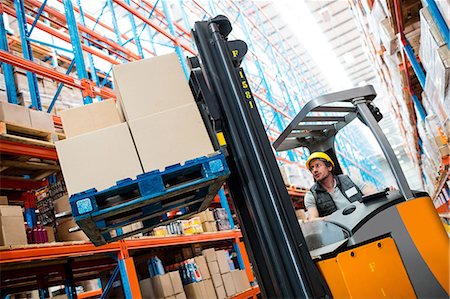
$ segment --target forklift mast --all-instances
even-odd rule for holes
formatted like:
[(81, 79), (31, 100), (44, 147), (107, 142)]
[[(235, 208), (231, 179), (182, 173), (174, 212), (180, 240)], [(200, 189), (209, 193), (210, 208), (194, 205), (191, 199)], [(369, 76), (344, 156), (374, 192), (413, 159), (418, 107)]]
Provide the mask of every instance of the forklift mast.
[[(207, 21), (196, 22), (193, 31), (193, 36), (199, 53), (198, 57), (190, 58), (191, 73), (190, 84), (216, 149), (225, 149), (228, 163), (231, 173), (228, 184), (244, 238), (263, 296), (269, 298), (322, 298), (331, 297), (331, 293), (324, 279), (313, 262), (303, 236), (269, 141), (243, 69), (239, 66), (248, 48), (242, 40), (228, 41), (227, 37), (232, 29), (230, 21), (224, 16), (218, 16)], [(225, 137), (218, 139), (215, 134)]]

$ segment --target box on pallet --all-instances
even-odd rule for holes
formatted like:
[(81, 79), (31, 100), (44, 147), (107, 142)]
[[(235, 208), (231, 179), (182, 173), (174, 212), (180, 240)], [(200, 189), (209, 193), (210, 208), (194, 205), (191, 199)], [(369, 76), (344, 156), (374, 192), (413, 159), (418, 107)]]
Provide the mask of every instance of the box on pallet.
[(56, 147), (64, 178), (69, 195), (75, 194), (93, 188), (100, 190), (108, 188), (116, 184), (117, 181), (127, 178), (134, 178), (143, 172), (132, 139), (131, 135), (126, 123), (116, 125), (56, 142)]
[(0, 246), (15, 245), (22, 245), (27, 244), (27, 238), (25, 230), (25, 223), (22, 212), (22, 208), (19, 206), (12, 206), (0, 205)]
[(195, 102), (192, 99), (192, 103), (181, 106), (128, 121), (133, 138), (141, 161), (145, 172), (152, 171), (158, 169), (163, 170), (167, 166), (191, 160), (202, 156), (206, 156), (214, 152), (210, 139)]
[(421, 30), (420, 37), (420, 42), (419, 57), (421, 58), (421, 62), (427, 72), (430, 70), (435, 59), (437, 49), (445, 44), (445, 41), (440, 31), (431, 14), (430, 10), (426, 6), (420, 10), (420, 26)]
[(69, 229), (72, 228), (76, 227), (77, 225), (73, 218), (69, 216), (69, 218), (57, 221), (56, 233), (56, 237), (58, 241), (89, 241), (89, 239), (85, 234), (84, 232), (80, 230), (75, 232), (69, 232)]
[(5, 102), (0, 102), (0, 121), (3, 121), (12, 123), (28, 127), (31, 127), (31, 121), (30, 117), (29, 110), (28, 108), (20, 105), (12, 104)]
[(60, 115), (66, 137), (69, 138), (101, 129), (122, 123), (124, 121), (122, 116), (117, 109), (116, 104), (114, 100), (106, 100), (94, 103), (67, 110), (61, 111)]
[[(193, 103), (193, 97), (176, 52), (130, 63), (117, 65), (113, 67), (113, 75), (115, 83), (115, 90), (117, 98), (122, 106), (126, 120), (135, 120), (150, 115)], [(166, 129), (161, 131), (169, 133)]]

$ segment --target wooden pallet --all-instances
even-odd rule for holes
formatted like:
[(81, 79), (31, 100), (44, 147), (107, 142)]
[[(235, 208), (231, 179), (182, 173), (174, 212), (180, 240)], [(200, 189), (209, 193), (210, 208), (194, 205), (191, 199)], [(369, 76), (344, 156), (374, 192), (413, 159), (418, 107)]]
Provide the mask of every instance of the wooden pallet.
[(29, 144), (53, 148), (55, 147), (53, 139), (53, 133), (24, 126), (8, 122), (0, 121), (0, 138), (4, 140)]
[(2, 177), (19, 178), (27, 178), (33, 180), (41, 180), (59, 171), (60, 171), (60, 166), (54, 161), (48, 161), (36, 158), (24, 157), (15, 157), (7, 155), (0, 158), (0, 174)]

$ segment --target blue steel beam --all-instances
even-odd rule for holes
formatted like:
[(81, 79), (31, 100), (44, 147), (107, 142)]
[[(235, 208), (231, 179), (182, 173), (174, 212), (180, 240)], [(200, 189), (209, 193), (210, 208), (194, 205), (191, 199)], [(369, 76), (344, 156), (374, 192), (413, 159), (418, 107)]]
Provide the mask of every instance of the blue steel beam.
[[(69, 33), (75, 61), (77, 73), (79, 79), (88, 79), (88, 76), (82, 50), (82, 47), (76, 19), (75, 16), (73, 6), (71, 0), (63, 0), (64, 7), (68, 28)], [(92, 103), (92, 99), (89, 95), (83, 98), (84, 104), (88, 104)]]
[[(51, 113), (52, 110), (61, 92), (64, 85), (63, 83), (60, 83), (58, 86), (57, 90), (52, 100), (52, 101), (49, 106), (47, 112), (50, 113)], [(73, 59), (67, 70), (65, 74), (68, 75), (69, 75), (73, 68), (75, 63), (75, 59), (74, 61)]]
[[(12, 66), (6, 63), (2, 63), (3, 72), (4, 76), (7, 95), (8, 102), (14, 104), (18, 104), (14, 79), (13, 71)], [(3, 16), (3, 10), (2, 3), (0, 3), (0, 48), (5, 51), (9, 52), (9, 50), (6, 30), (5, 28)]]
[(113, 3), (112, 0), (107, 0), (107, 3), (111, 16), (113, 27), (116, 37), (116, 41), (118, 44), (122, 44), (120, 30), (118, 25)]
[[(15, 7), (18, 26), (21, 39), (21, 44), (23, 57), (28, 60), (33, 61), (33, 57), (32, 50), (30, 44), (28, 40), (28, 31), (26, 18), (24, 5), (23, 0), (14, 0)], [(28, 81), (28, 85), (31, 99), (31, 108), (38, 110), (42, 110), (37, 80), (35, 73), (28, 71), (26, 73)]]
[(409, 42), (405, 37), (406, 44), (403, 47), (408, 58), (417, 77), (422, 88), (423, 89), (425, 89), (425, 78), (426, 78), (423, 70), (415, 55), (414, 51), (411, 46)]
[(435, 1), (436, 0), (425, 0), (425, 1), (428, 5), (430, 12), (446, 42), (448, 48), (449, 46), (450, 48), (450, 31)]
[(44, 0), (44, 1), (40, 7), (33, 23), (30, 28), (28, 33), (28, 37), (30, 37), (34, 28), (40, 17), (44, 9), (47, 2), (47, 0)]
[[(132, 14), (128, 12), (129, 18), (134, 39), (139, 55), (143, 58), (144, 58), (143, 50), (141, 45), (140, 40), (137, 33), (136, 25), (133, 14)], [(130, 6), (130, 0), (124, 0), (125, 3)]]

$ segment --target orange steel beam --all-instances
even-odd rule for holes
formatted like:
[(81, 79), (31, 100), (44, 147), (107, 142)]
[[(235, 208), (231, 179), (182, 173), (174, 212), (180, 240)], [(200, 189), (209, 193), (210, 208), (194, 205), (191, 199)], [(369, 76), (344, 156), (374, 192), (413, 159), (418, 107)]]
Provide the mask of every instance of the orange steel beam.
[(93, 297), (97, 298), (101, 296), (102, 294), (102, 289), (97, 289), (99, 290), (94, 290), (78, 294), (77, 293), (77, 298), (80, 299), (92, 298)]
[(254, 298), (256, 299), (258, 294), (260, 293), (260, 288), (257, 286), (256, 286), (243, 292), (238, 294), (231, 297), (233, 299), (245, 299)]
[(57, 161), (58, 157), (55, 148), (50, 148), (22, 143), (3, 140), (1, 140), (0, 145), (0, 154), (19, 155), (28, 156), (33, 157), (50, 160)]
[(113, 0), (116, 4), (123, 8), (145, 23), (153, 28), (157, 31), (162, 34), (169, 39), (176, 45), (180, 46), (192, 54), (196, 55), (196, 53), (194, 49), (189, 46), (182, 43), (177, 38), (173, 36), (158, 25), (153, 21), (148, 19), (142, 14), (131, 7), (124, 2), (120, 0)]
[[(107, 24), (101, 21), (97, 21), (97, 18), (85, 12), (84, 11), (84, 16), (90, 20), (94, 22), (96, 22), (101, 26), (104, 28), (109, 30), (109, 31), (114, 33), (115, 32), (113, 28)], [(156, 53), (145, 47), (142, 47), (143, 49), (154, 56), (156, 56)], [(121, 33), (120, 36), (126, 40), (128, 40), (130, 39), (126, 34)], [(79, 8), (77, 6), (73, 5), (74, 10), (78, 13), (80, 12)], [(134, 40), (129, 41), (133, 44), (135, 44)], [(58, 1), (63, 4), (62, 0), (56, 0)]]
[(53, 69), (42, 66), (38, 64), (14, 55), (6, 51), (0, 50), (0, 61), (7, 63), (19, 68), (27, 70), (47, 78), (49, 78), (84, 91), (89, 90), (95, 95), (108, 98), (108, 97), (115, 98), (114, 92), (109, 88), (105, 87), (101, 88), (95, 87), (93, 82), (88, 80), (79, 80), (64, 74), (62, 74)]
[[(138, 60), (141, 59), (140, 56), (134, 53), (128, 49), (111, 40), (92, 30), (87, 27), (80, 24), (77, 24), (79, 30), (100, 41), (124, 53), (133, 59), (126, 58), (127, 60), (131, 61), (132, 59)], [(56, 18), (61, 21), (67, 22), (65, 15), (47, 5), (44, 7), (44, 11), (48, 13)], [(27, 2), (37, 7), (41, 7), (41, 3), (35, 0), (27, 0)]]
[[(36, 27), (68, 43), (71, 43), (70, 38), (68, 35), (61, 32), (39, 21), (36, 23)], [(83, 50), (92, 54), (100, 58), (113, 64), (120, 64), (120, 62), (104, 54), (100, 51), (89, 47), (83, 44), (82, 46)], [(16, 12), (11, 7), (3, 6), (4, 11), (9, 15), (16, 17)], [(33, 24), (34, 20), (31, 16), (26, 16), (27, 23)]]
[[(36, 181), (25, 179), (12, 179), (0, 176), (0, 189), (11, 190), (23, 190), (21, 191), (37, 190), (42, 188), (46, 186), (48, 186), (48, 180)], [(2, 254), (0, 251), (0, 261), (2, 257)]]
[(16, 262), (64, 257), (71, 257), (96, 254), (99, 253), (114, 253), (121, 254), (123, 258), (127, 258), (127, 251), (138, 249), (159, 247), (166, 246), (173, 246), (185, 244), (226, 240), (233, 240), (237, 237), (243, 236), (239, 230), (225, 231), (214, 233), (206, 233), (197, 235), (187, 236), (159, 237), (150, 237), (138, 239), (127, 240), (123, 240), (97, 247), (89, 242), (83, 244), (61, 243), (61, 245), (52, 245), (46, 246), (42, 244), (38, 247), (27, 247), (11, 249), (6, 249), (0, 250), (0, 264)]
[(253, 273), (249, 258), (244, 243), (239, 239), (241, 238), (237, 237), (235, 238), (235, 242), (238, 246), (240, 250), (241, 255), (245, 268), (246, 273), (248, 278), (250, 282), (253, 282), (255, 278)]

